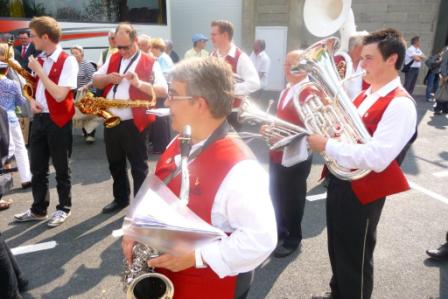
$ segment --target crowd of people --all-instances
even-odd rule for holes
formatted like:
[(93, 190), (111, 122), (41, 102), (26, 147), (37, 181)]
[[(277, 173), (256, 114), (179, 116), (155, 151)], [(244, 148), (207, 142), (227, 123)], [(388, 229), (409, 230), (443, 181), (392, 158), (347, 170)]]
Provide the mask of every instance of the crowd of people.
[[(270, 254), (280, 259), (300, 250), (302, 238), (301, 224), (305, 209), (306, 183), (312, 164), (312, 152), (323, 153), (345, 168), (369, 170), (369, 174), (360, 179), (344, 180), (325, 167), (322, 173), (327, 185), (327, 215), (328, 252), (332, 273), (329, 291), (311, 298), (370, 298), (373, 290), (373, 255), (376, 242), (376, 231), (387, 196), (408, 190), (409, 185), (400, 167), (407, 150), (417, 136), (417, 113), (412, 95), (420, 67), (425, 60), (429, 68), (426, 97), (437, 99), (436, 112), (448, 112), (440, 91), (447, 88), (448, 53), (446, 49), (427, 59), (420, 49), (420, 38), (414, 37), (408, 50), (401, 33), (393, 29), (356, 33), (349, 39), (348, 53), (356, 79), (345, 81), (344, 87), (372, 139), (364, 144), (342, 143), (337, 137), (314, 134), (293, 141), (280, 149), (270, 150), (269, 176), (237, 133), (242, 129), (237, 113), (242, 98), (266, 87), (269, 79), (270, 62), (264, 40), (255, 40), (250, 57), (233, 42), (234, 27), (229, 21), (215, 20), (210, 25), (211, 54), (204, 50), (209, 38), (200, 32), (192, 35), (192, 47), (180, 60), (170, 41), (139, 34), (130, 23), (122, 23), (108, 34), (109, 47), (102, 52), (97, 63), (85, 62), (83, 47), (73, 46), (68, 54), (60, 47), (61, 31), (57, 20), (46, 16), (32, 18), (28, 31), (19, 33), (20, 45), (11, 54), (9, 47), (0, 45), (0, 103), (6, 122), (1, 122), (0, 148), (3, 168), (14, 154), (23, 188), (32, 187), (33, 202), (29, 209), (13, 216), (16, 222), (48, 220), (50, 202), (48, 174), (51, 160), (56, 172), (58, 203), (47, 224), (51, 227), (62, 225), (72, 214), (70, 157), (72, 145), (72, 120), (75, 115), (75, 92), (82, 96), (89, 89), (95, 96), (114, 101), (142, 100), (170, 109), (170, 117), (158, 117), (146, 113), (146, 108), (109, 108), (110, 112), (121, 119), (118, 125), (104, 129), (105, 152), (113, 182), (113, 200), (102, 209), (103, 214), (117, 212), (127, 207), (132, 199), (127, 163), (131, 169), (133, 195), (137, 193), (148, 174), (149, 141), (153, 153), (161, 154), (154, 173), (178, 196), (182, 187), (179, 173), (180, 137), (171, 138), (171, 129), (180, 133), (186, 125), (191, 126), (192, 152), (189, 164), (191, 184), (188, 207), (209, 224), (224, 231), (228, 236), (196, 248), (166, 253), (147, 262), (174, 282), (177, 298), (189, 298), (189, 294), (200, 294), (204, 298), (246, 298), (256, 269)], [(295, 68), (305, 57), (305, 49), (289, 51), (284, 62), (284, 73), (287, 83), (276, 102), (276, 117), (293, 124), (303, 126), (293, 102), (299, 88), (311, 80), (306, 71)], [(0, 235), (0, 283), (4, 286), (0, 298), (19, 298), (27, 283), (8, 247)], [(15, 62), (35, 76), (35, 99), (25, 99), (21, 90), (23, 79), (6, 76), (14, 72), (10, 64)], [(29, 105), (33, 115), (29, 144), (29, 160), (23, 136), (17, 123), (16, 108)], [(95, 142), (95, 128), (100, 122), (95, 118), (79, 119), (86, 143)], [(265, 124), (259, 130), (270, 145), (278, 144), (280, 137), (272, 134), (272, 126)], [(122, 241), (123, 254), (130, 263), (135, 240), (126, 235)], [(448, 243), (437, 250), (428, 250), (428, 256), (441, 259), (448, 259)], [(405, 72), (404, 86), (400, 83), (399, 70)], [(209, 170), (213, 163), (214, 175), (210, 177)], [(195, 284), (191, 276), (200, 277)], [(437, 87), (439, 73), (441, 86)]]

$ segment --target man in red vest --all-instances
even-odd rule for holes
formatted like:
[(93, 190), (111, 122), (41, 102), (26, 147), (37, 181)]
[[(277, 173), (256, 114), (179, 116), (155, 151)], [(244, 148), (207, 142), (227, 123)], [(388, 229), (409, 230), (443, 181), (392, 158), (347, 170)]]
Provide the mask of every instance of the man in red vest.
[[(160, 67), (153, 57), (141, 52), (138, 48), (138, 39), (136, 30), (130, 24), (122, 23), (117, 26), (115, 33), (115, 42), (118, 52), (112, 54), (93, 76), (93, 86), (103, 90), (103, 97), (113, 100), (143, 100), (152, 101), (151, 94), (151, 88), (153, 88), (157, 96), (165, 96), (167, 92), (167, 84)], [(146, 114), (146, 108), (113, 108), (107, 109), (114, 115), (119, 116), (121, 120), (120, 124), (112, 128), (105, 128), (104, 134), (106, 150), (110, 171), (113, 178), (113, 192), (114, 198), (112, 202), (103, 208), (103, 213), (111, 213), (124, 208), (129, 204), (130, 190), (130, 185), (127, 173), (126, 158), (130, 161), (133, 183), (133, 191), (135, 196), (148, 173), (148, 157), (146, 139), (149, 124), (155, 120), (153, 116)]]
[[(226, 118), (231, 110), (233, 84), (231, 68), (225, 62), (211, 58), (190, 58), (177, 64), (171, 73), (172, 81), (170, 93), (165, 103), (170, 109), (172, 118), (172, 128), (180, 133), (187, 124), (191, 126), (192, 146), (189, 162), (190, 185), (188, 207), (205, 221), (227, 233), (228, 237), (195, 248), (166, 253), (149, 261), (150, 265), (155, 267), (157, 272), (167, 275), (174, 285), (175, 298), (213, 298), (217, 299), (232, 298), (245, 298), (249, 290), (253, 270), (267, 258), (274, 248), (277, 240), (275, 217), (268, 191), (268, 178), (266, 173), (248, 148), (236, 134), (228, 132), (230, 128)], [(180, 159), (180, 143), (177, 136), (162, 155), (156, 167), (155, 173), (178, 197), (181, 186), (181, 175), (176, 173)], [(122, 244), (125, 257), (131, 262), (133, 242), (129, 237), (125, 237)]]
[[(214, 49), (210, 55), (226, 61), (232, 68), (232, 70), (235, 75), (234, 82), (234, 89), (235, 95), (239, 97), (246, 96), (256, 91), (260, 88), (260, 80), (256, 69), (248, 55), (241, 50), (232, 42), (234, 30), (232, 23), (226, 20), (216, 20), (211, 23), (211, 39)], [(240, 100), (236, 99), (233, 104), (234, 112), (229, 117), (230, 124), (238, 131), (240, 130), (241, 126), (237, 120), (237, 111), (239, 106)]]
[(49, 205), (48, 172), (50, 158), (55, 169), (59, 202), (54, 213), (48, 223), (50, 227), (61, 225), (70, 214), (71, 206), (71, 181), (68, 157), (72, 142), (72, 118), (74, 114), (74, 106), (72, 90), (76, 88), (78, 65), (76, 59), (64, 52), (59, 44), (61, 33), (60, 25), (52, 17), (34, 17), (29, 24), (32, 41), (37, 50), (43, 51), (42, 56), (36, 58), (29, 56), (29, 68), (36, 74), (37, 86), (35, 93), (35, 99), (30, 102), (34, 115), (29, 144), (32, 180), (33, 203), (30, 210), (14, 216), (16, 221), (35, 221), (47, 219), (47, 209)]
[(313, 298), (370, 298), (373, 287), (373, 254), (376, 241), (376, 231), (386, 196), (410, 189), (408, 183), (399, 166), (409, 145), (416, 138), (416, 110), (414, 101), (401, 84), (397, 73), (403, 63), (405, 52), (405, 42), (400, 32), (393, 29), (385, 29), (367, 35), (364, 39), (362, 53), (362, 66), (366, 73), (364, 78), (371, 86), (355, 98), (354, 104), (366, 128), (373, 138), (367, 144), (349, 144), (341, 142), (334, 138), (328, 139), (318, 135), (311, 135), (308, 139), (311, 149), (317, 152), (323, 151), (340, 165), (349, 169), (367, 169), (372, 171), (363, 178), (351, 181), (344, 181), (328, 173), (329, 180), (327, 202), (327, 220), (328, 248), (333, 275), (330, 282), (331, 292)]
[[(274, 256), (278, 258), (286, 257), (299, 249), (302, 239), (302, 231), (301, 224), (304, 212), (307, 188), (306, 181), (311, 169), (312, 159), (312, 155), (307, 155), (306, 148), (304, 155), (300, 155), (300, 145), (294, 143), (281, 150), (270, 150), (270, 157), (269, 171), (270, 179), (270, 193), (274, 206), (276, 215), (279, 243), (274, 252)], [(300, 119), (294, 104), (294, 97), (296, 96), (299, 83), (308, 81), (306, 72), (295, 73), (291, 72), (291, 68), (298, 63), (304, 51), (299, 50), (295, 50), (288, 53), (285, 59), (284, 68), (285, 77), (288, 83), (286, 87), (280, 94), (279, 100), (277, 104), (276, 116), (280, 119), (299, 126), (305, 127)], [(275, 144), (281, 138), (269, 136), (269, 125), (262, 126), (261, 133), (267, 137), (270, 144)]]

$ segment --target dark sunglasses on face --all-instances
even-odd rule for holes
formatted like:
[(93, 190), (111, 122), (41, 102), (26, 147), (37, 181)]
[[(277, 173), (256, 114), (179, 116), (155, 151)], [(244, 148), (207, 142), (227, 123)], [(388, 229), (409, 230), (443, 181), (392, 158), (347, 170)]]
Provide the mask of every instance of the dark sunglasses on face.
[(117, 44), (116, 48), (119, 50), (125, 50), (125, 51), (129, 50), (131, 46), (130, 45), (124, 46), (118, 46)]

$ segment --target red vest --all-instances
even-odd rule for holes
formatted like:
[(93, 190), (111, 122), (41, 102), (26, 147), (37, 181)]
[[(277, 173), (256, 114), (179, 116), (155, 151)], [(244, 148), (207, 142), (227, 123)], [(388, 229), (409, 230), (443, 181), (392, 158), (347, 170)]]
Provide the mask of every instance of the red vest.
[[(290, 90), (290, 88), (285, 88), (282, 92), (279, 100), (277, 106), (276, 116), (281, 119), (293, 124), (304, 127), (303, 123), (300, 118), (294, 104), (293, 99), (290, 99), (288, 103), (284, 107), (284, 103), (287, 99), (288, 93)], [(283, 151), (279, 150), (270, 151), (270, 158), (272, 162), (280, 164), (282, 160)], [(305, 92), (301, 94), (301, 100), (305, 100), (307, 96)]]
[[(59, 127), (63, 127), (71, 120), (75, 112), (73, 97), (73, 93), (70, 89), (65, 99), (61, 102), (57, 102), (45, 88), (45, 94), (50, 115), (50, 119)], [(57, 84), (59, 83), (59, 79), (61, 75), (65, 60), (66, 60), (69, 55), (63, 51), (62, 51), (58, 58), (56, 62), (53, 63), (52, 67), (48, 76), (50, 80)], [(43, 66), (44, 62), (42, 58), (38, 58), (39, 63)], [(39, 79), (37, 78), (36, 86)]]
[[(151, 82), (152, 70), (155, 59), (144, 53), (142, 51), (139, 59), (140, 60), (133, 62), (137, 64), (135, 70), (140, 80), (147, 82)], [(133, 120), (135, 125), (141, 133), (150, 123), (155, 121), (155, 115), (147, 115), (146, 112), (147, 108), (142, 107), (140, 108), (132, 108)], [(132, 85), (130, 85), (129, 91), (129, 95), (131, 100), (145, 100), (149, 101), (153, 100), (150, 95), (148, 95)], [(118, 52), (111, 55), (108, 68), (107, 70), (107, 74), (114, 72), (119, 72), (120, 65), (122, 57)], [(103, 92), (103, 97), (106, 97), (108, 93), (114, 85), (111, 84), (106, 86)]]
[[(234, 74), (237, 74), (237, 66), (239, 58), (242, 52), (237, 46), (235, 53), (235, 57), (229, 56), (231, 55), (226, 55), (224, 59), (231, 67)], [(241, 99), (239, 98), (234, 98), (232, 105), (232, 108), (236, 108), (240, 107), (241, 103)], [(216, 51), (211, 52), (211, 56), (216, 57), (218, 57), (218, 55)]]
[[(212, 143), (194, 160), (189, 164), (190, 177), (189, 208), (204, 220), (211, 224), (211, 212), (216, 194), (223, 180), (234, 165), (243, 160), (249, 159), (251, 156), (250, 150), (243, 144), (241, 140), (228, 136)], [(165, 269), (157, 269), (157, 272), (164, 274), (170, 278), (174, 285), (175, 290), (174, 295), (174, 299), (187, 299), (185, 298), (205, 299), (211, 298), (218, 299), (227, 299), (234, 298), (234, 294), (236, 285), (236, 276), (228, 277), (221, 279), (208, 267), (203, 269), (190, 268), (176, 273)], [(178, 138), (170, 144), (157, 163), (155, 174), (162, 180), (175, 170), (174, 156), (180, 153), (180, 144)], [(167, 185), (174, 194), (179, 195), (181, 182), (181, 175), (177, 175)]]
[[(409, 190), (410, 188), (406, 178), (396, 160), (393, 160), (386, 169), (379, 173), (372, 171), (366, 176), (364, 178), (352, 181), (351, 186), (353, 191), (362, 204), (367, 204), (387, 196), (397, 193)], [(398, 87), (384, 97), (378, 99), (369, 109), (362, 118), (364, 124), (369, 133), (373, 135), (388, 105), (397, 97), (409, 97), (409, 95), (399, 87)], [(361, 92), (353, 103), (357, 107), (365, 100), (365, 92)]]

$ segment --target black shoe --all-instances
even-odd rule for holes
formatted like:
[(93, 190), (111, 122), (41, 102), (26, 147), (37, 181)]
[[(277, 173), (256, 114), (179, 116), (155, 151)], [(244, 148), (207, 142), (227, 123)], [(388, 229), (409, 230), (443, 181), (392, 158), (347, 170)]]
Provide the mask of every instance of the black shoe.
[(20, 292), (24, 292), (27, 291), (29, 282), (28, 281), (28, 280), (22, 278), (18, 280), (18, 288)]
[(286, 244), (278, 245), (274, 251), (273, 255), (277, 258), (283, 258), (288, 256), (295, 252), (296, 250), (300, 248), (300, 243), (296, 245), (292, 245)]
[(431, 249), (426, 251), (427, 254), (432, 258), (442, 261), (448, 261), (448, 243), (445, 243), (437, 249)]
[(31, 187), (32, 185), (31, 181), (27, 182), (21, 184), (22, 188), (22, 189), (26, 189)]
[(120, 203), (114, 200), (109, 204), (104, 207), (102, 211), (102, 213), (113, 213), (121, 210), (128, 206), (129, 203)]
[(331, 299), (333, 298), (331, 292), (325, 292), (319, 295), (313, 295), (312, 294), (311, 299)]

